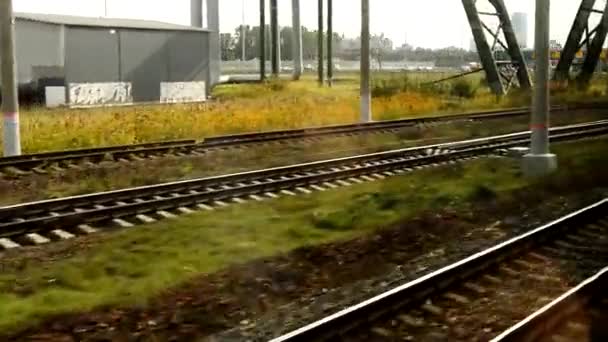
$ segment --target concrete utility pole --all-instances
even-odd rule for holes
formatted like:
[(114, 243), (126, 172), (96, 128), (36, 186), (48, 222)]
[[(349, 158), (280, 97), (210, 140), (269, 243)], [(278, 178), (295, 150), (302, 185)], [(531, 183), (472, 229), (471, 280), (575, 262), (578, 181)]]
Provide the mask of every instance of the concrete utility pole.
[(206, 13), (207, 23), (206, 27), (210, 30), (210, 44), (209, 48), (210, 60), (209, 67), (210, 83), (208, 87), (206, 87), (209, 93), (213, 85), (219, 83), (221, 72), (221, 55), (220, 32), (219, 0), (206, 0)]
[(327, 0), (327, 72), (328, 84), (331, 88), (333, 80), (333, 0)]
[(360, 63), (361, 83), (360, 87), (361, 105), (361, 122), (371, 122), (372, 120), (371, 98), (370, 85), (370, 21), (369, 0), (361, 0), (361, 59)]
[(302, 74), (303, 70), (303, 58), (302, 35), (302, 31), (300, 9), (300, 0), (292, 0), (292, 15), (293, 49), (292, 53), (293, 55), (294, 68), (293, 73), (293, 80), (299, 80)]
[(242, 48), (242, 54), (241, 61), (245, 62), (246, 58), (246, 38), (247, 32), (246, 34), (245, 17), (245, 0), (242, 0), (242, 24), (241, 28)]
[(271, 10), (271, 51), (272, 69), (272, 73), (274, 77), (279, 77), (280, 71), (279, 59), (280, 57), (280, 50), (278, 18), (278, 7), (277, 0), (270, 0)]
[(199, 28), (203, 28), (203, 21), (202, 4), (202, 0), (191, 0), (191, 12), (190, 10), (191, 18), (191, 26)]
[(260, 23), (259, 40), (259, 44), (260, 52), (259, 50), (260, 58), (260, 80), (263, 81), (266, 79), (266, 14), (266, 8), (265, 4), (266, 0), (260, 0)]
[(324, 11), (323, 6), (323, 0), (318, 0), (318, 81), (320, 86), (323, 86), (324, 82), (324, 72), (323, 68), (324, 58), (324, 44), (323, 33), (324, 29), (323, 24), (324, 26), (323, 11)]
[(536, 58), (535, 83), (532, 118), (530, 127), (532, 132), (531, 141), (531, 152), (524, 157), (524, 173), (529, 176), (543, 176), (557, 169), (557, 159), (554, 154), (550, 154), (549, 147), (549, 109), (550, 99), (549, 80), (550, 52), (549, 39), (550, 17), (550, 0), (536, 0), (536, 17), (535, 50)]
[(15, 59), (14, 20), (12, 0), (0, 0), (0, 41), (2, 45), (0, 58), (1, 64), (0, 74), (2, 79), (1, 87), (2, 103), (2, 108), (4, 120), (3, 138), (4, 146), (4, 156), (16, 156), (21, 154), (19, 122), (19, 112), (17, 82), (17, 71)]

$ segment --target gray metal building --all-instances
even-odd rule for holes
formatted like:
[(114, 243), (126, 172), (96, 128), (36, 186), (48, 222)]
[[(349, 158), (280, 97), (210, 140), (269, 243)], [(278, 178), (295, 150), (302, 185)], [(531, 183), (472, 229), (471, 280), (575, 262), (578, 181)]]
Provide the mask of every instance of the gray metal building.
[(18, 78), (21, 85), (46, 92), (47, 101), (80, 106), (115, 104), (126, 104), (134, 102), (175, 102), (204, 101), (206, 92), (217, 82), (220, 64), (212, 62), (219, 51), (213, 51), (215, 44), (211, 40), (218, 35), (206, 29), (145, 20), (97, 18), (41, 14), (15, 13), (16, 51), (18, 67)]

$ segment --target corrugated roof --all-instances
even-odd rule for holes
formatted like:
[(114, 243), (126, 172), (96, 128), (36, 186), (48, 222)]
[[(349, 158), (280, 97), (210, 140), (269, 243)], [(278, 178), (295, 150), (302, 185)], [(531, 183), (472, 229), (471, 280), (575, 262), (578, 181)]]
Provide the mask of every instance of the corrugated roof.
[(64, 15), (32, 13), (21, 13), (17, 12), (14, 16), (18, 19), (45, 23), (72, 26), (98, 27), (109, 28), (127, 28), (138, 29), (161, 30), (188, 31), (208, 31), (208, 30), (200, 28), (163, 22), (158, 21), (114, 18), (92, 17), (87, 17)]

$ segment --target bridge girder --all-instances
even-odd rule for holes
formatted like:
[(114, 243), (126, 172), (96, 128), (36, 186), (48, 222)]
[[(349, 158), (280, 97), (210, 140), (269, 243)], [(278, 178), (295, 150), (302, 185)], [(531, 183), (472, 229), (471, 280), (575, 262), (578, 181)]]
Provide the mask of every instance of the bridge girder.
[[(487, 0), (495, 9), (496, 13), (488, 13), (479, 11), (477, 4), (477, 0), (462, 0), (463, 5), (470, 25), (480, 58), (482, 66), (485, 72), (488, 83), (492, 91), (498, 95), (505, 95), (515, 82), (522, 88), (527, 89), (531, 87), (531, 82), (526, 62), (515, 35), (509, 14), (503, 0)], [(484, 16), (494, 16), (498, 18), (499, 23), (496, 31), (491, 30), (481, 19), (482, 14)], [(507, 61), (497, 61), (494, 54), (499, 46), (505, 51), (509, 58)], [(486, 32), (490, 34), (494, 40), (492, 46), (488, 43)], [(501, 39), (501, 33), (505, 40)]]
[[(606, 4), (603, 11), (594, 9), (597, 0), (582, 0), (556, 69), (554, 78), (559, 81), (569, 81), (576, 54), (581, 49), (585, 47), (587, 51), (582, 63), (580, 72), (576, 77), (576, 81), (580, 86), (585, 87), (588, 85), (599, 62), (604, 44), (608, 33), (608, 1)], [(589, 31), (589, 21), (592, 13), (596, 13), (601, 14), (601, 19), (595, 28)]]

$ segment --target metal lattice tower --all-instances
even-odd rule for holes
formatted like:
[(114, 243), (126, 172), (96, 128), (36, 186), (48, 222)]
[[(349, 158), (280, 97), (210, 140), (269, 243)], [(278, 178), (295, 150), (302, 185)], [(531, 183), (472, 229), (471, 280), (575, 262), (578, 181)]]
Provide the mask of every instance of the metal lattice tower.
[[(570, 80), (570, 74), (577, 52), (583, 49), (586, 51), (579, 73), (576, 78), (580, 85), (585, 86), (588, 84), (597, 66), (601, 55), (603, 46), (608, 32), (608, 0), (603, 11), (595, 9), (596, 0), (582, 0), (581, 5), (578, 11), (566, 43), (555, 71), (555, 79), (559, 81), (566, 81)], [(593, 13), (600, 14), (601, 18), (595, 27), (590, 31), (590, 20)]]
[[(527, 89), (531, 87), (531, 82), (526, 63), (515, 35), (509, 14), (503, 0), (486, 0), (494, 8), (496, 12), (483, 12), (478, 9), (477, 0), (462, 0), (463, 5), (470, 25), (484, 71), (489, 85), (493, 92), (499, 95), (505, 95), (513, 85), (518, 85), (522, 88)], [(498, 18), (498, 25), (496, 29), (492, 28), (482, 20), (482, 16)], [(506, 60), (497, 60), (496, 57), (499, 53), (507, 58)], [(486, 32), (493, 38), (492, 46), (488, 42)]]

